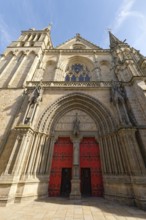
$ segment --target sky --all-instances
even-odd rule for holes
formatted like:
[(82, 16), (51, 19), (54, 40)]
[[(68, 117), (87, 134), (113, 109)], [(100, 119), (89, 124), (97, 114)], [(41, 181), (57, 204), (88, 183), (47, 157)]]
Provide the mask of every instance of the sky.
[(109, 48), (109, 39), (108, 32), (110, 29), (112, 33), (122, 41), (126, 39), (126, 41), (130, 46), (139, 50), (146, 57), (146, 0), (0, 0), (0, 53), (3, 53), (7, 46), (13, 41), (17, 40), (20, 35), (22, 30), (27, 30), (34, 27), (37, 31), (46, 28), (51, 23), (52, 25), (51, 36), (54, 47), (72, 38), (78, 33), (84, 38), (103, 48)]

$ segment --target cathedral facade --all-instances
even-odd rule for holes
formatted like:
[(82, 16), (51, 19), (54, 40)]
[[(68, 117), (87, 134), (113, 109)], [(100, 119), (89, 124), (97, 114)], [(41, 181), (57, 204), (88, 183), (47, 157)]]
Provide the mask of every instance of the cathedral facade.
[(109, 32), (110, 49), (103, 49), (85, 39), (78, 34), (73, 38), (55, 48), (53, 47), (50, 35), (50, 27), (42, 30), (31, 29), (23, 32), (18, 40), (11, 43), (0, 58), (0, 121), (0, 206), (29, 199), (64, 196), (73, 199), (80, 199), (84, 196), (102, 197), (146, 209), (146, 89), (146, 58), (138, 51), (128, 45), (125, 41), (121, 41)]

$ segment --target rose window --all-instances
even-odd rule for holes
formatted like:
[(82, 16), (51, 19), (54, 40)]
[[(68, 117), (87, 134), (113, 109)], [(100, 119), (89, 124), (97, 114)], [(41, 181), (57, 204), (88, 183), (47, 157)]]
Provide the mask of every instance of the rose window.
[(88, 68), (85, 66), (81, 64), (73, 64), (72, 66), (68, 68), (65, 79), (65, 81), (75, 81), (73, 82), (77, 81), (82, 82), (86, 81), (84, 82), (90, 81), (89, 72)]

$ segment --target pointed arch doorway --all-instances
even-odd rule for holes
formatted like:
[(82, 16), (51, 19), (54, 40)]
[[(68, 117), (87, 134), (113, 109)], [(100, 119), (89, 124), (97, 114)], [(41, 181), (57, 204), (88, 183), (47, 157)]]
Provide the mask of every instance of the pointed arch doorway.
[[(113, 129), (114, 125), (114, 121), (110, 114), (104, 106), (97, 100), (87, 95), (79, 93), (74, 93), (61, 98), (57, 101), (50, 107), (46, 109), (43, 115), (38, 124), (40, 130), (45, 131), (50, 135), (49, 158), (48, 162), (50, 162), (48, 166), (49, 170), (48, 172), (49, 176), (49, 192), (51, 187), (50, 181), (51, 183), (51, 161), (53, 161), (54, 142), (59, 137), (71, 137), (73, 132), (73, 121), (75, 118), (76, 111), (80, 111), (85, 113), (85, 116), (78, 114), (81, 121), (80, 126), (80, 132), (82, 135), (82, 137), (96, 137), (98, 141), (97, 135), (100, 130), (100, 135), (104, 139), (101, 141), (100, 139), (100, 145), (102, 164), (102, 169), (105, 174), (105, 166), (104, 155), (103, 153), (104, 149), (102, 149), (104, 140), (107, 133)], [(81, 171), (79, 166), (79, 176), (77, 189), (81, 190), (80, 185), (80, 178)], [(60, 173), (60, 183), (54, 183), (58, 185), (58, 195), (60, 195), (59, 186), (61, 186), (61, 170)], [(74, 170), (72, 165), (71, 172), (71, 176), (73, 177)], [(82, 167), (85, 168), (89, 168), (90, 171), (86, 171), (91, 175), (91, 169), (90, 167)], [(75, 114), (72, 114), (72, 111), (75, 111)], [(91, 184), (91, 190), (93, 185)], [(71, 191), (73, 187), (72, 184)], [(74, 144), (72, 140), (73, 146)], [(74, 187), (76, 188), (75, 184)], [(61, 167), (64, 168), (66, 167)], [(92, 196), (92, 191), (91, 194)]]

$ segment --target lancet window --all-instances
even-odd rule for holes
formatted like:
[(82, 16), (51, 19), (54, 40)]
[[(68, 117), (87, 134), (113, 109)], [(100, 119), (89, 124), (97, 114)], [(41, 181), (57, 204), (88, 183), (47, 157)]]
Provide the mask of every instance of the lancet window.
[(86, 81), (84, 82), (90, 81), (89, 71), (87, 67), (86, 66), (82, 64), (77, 63), (75, 64), (74, 64), (68, 67), (66, 74), (65, 81), (75, 81), (73, 82), (77, 81), (82, 82)]

